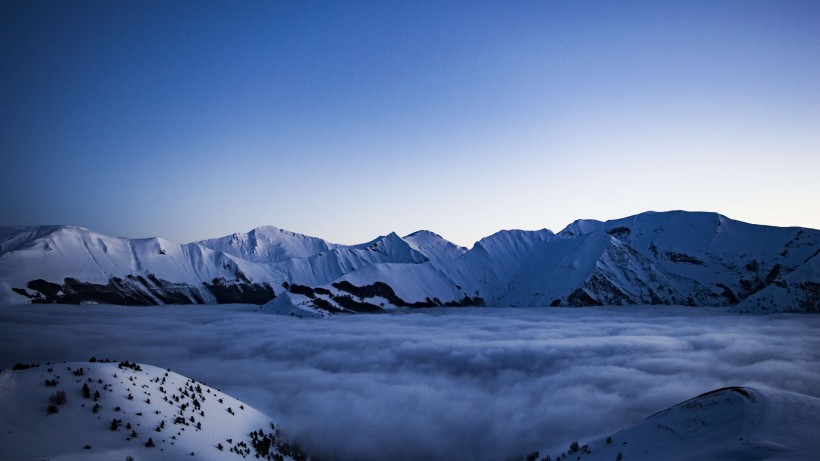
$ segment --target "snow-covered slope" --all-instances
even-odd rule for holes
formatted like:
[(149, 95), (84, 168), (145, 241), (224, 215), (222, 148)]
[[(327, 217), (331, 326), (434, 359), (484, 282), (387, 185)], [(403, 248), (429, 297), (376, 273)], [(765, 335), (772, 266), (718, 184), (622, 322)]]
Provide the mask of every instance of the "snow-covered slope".
[[(340, 245), (267, 226), (245, 233), (183, 245), (156, 238), (133, 240), (105, 236), (77, 227), (0, 228), (0, 302), (40, 302), (138, 304), (240, 302), (263, 304), (286, 290), (294, 295), (283, 303), (323, 305), (331, 310), (370, 311), (397, 306), (476, 305), (525, 306), (572, 306), (618, 304), (682, 304), (696, 306), (734, 306), (742, 312), (819, 311), (820, 295), (820, 231), (801, 228), (781, 228), (743, 223), (715, 213), (649, 212), (613, 221), (578, 220), (557, 234), (545, 229), (537, 231), (503, 230), (481, 240), (467, 251), (426, 230), (401, 237), (392, 233), (359, 245)], [(310, 293), (299, 287), (309, 287), (317, 297), (298, 298)]]
[(194, 380), (157, 367), (125, 362), (104, 363), (98, 361), (43, 365), (19, 371), (0, 371), (0, 459), (105, 460), (132, 458), (142, 460), (179, 460), (184, 459), (233, 460), (246, 457), (272, 460), (304, 458), (295, 445), (288, 443), (269, 417), (246, 404)]
[[(820, 399), (806, 395), (777, 390), (740, 387), (729, 387), (706, 393), (662, 411), (636, 424), (627, 427), (608, 436), (568, 449), (563, 459), (591, 461), (633, 460), (642, 461), (662, 459), (672, 461), (697, 460), (807, 460), (820, 458), (820, 440), (816, 432), (820, 419)], [(552, 459), (562, 459), (557, 453)]]

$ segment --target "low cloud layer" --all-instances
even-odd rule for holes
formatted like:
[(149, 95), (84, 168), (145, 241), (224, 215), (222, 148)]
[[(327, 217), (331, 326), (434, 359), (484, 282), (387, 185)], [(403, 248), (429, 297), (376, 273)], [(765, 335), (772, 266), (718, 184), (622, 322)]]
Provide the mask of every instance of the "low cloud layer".
[(223, 390), (276, 418), (290, 435), (324, 460), (509, 459), (535, 449), (557, 453), (572, 440), (604, 435), (697, 394), (726, 385), (766, 386), (820, 396), (820, 316), (755, 316), (727, 314), (719, 310), (672, 308), (545, 309), (453, 309), (335, 317), (328, 319), (301, 319), (263, 314), (249, 306), (164, 307), (145, 308), (56, 306), (0, 306), (0, 368), (24, 362), (85, 360), (92, 356), (125, 359), (166, 367)]

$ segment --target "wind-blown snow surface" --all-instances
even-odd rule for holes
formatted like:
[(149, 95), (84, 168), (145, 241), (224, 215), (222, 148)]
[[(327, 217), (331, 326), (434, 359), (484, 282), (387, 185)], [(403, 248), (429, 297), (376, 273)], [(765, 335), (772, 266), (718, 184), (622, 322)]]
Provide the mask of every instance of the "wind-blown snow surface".
[(565, 451), (570, 441), (588, 442), (644, 420), (648, 416), (707, 391), (727, 386), (780, 389), (820, 397), (820, 317), (789, 314), (750, 316), (715, 309), (622, 307), (585, 309), (502, 309), (482, 308), (413, 310), (401, 309), (391, 314), (304, 319), (266, 314), (255, 306), (147, 307), (65, 306), (15, 306), (0, 307), (0, 368), (16, 363), (87, 359), (91, 355), (121, 357), (170, 369), (218, 388), (273, 417), (292, 438), (325, 460), (468, 460), (499, 460), (536, 450), (553, 454)]

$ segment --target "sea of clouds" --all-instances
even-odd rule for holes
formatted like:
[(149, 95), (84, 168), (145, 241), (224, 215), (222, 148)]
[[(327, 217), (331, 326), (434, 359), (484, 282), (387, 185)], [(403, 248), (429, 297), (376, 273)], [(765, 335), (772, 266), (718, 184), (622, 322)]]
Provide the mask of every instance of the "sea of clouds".
[(24, 306), (0, 306), (0, 369), (16, 363), (85, 360), (92, 356), (124, 359), (165, 367), (225, 391), (275, 418), (289, 435), (323, 460), (508, 460), (534, 450), (558, 455), (572, 440), (582, 441), (601, 436), (703, 392), (728, 385), (767, 386), (820, 397), (820, 315), (741, 315), (708, 308), (630, 307), (575, 309), (442, 309), (310, 319), (268, 315), (254, 306), (182, 306), (139, 308), (108, 306)]

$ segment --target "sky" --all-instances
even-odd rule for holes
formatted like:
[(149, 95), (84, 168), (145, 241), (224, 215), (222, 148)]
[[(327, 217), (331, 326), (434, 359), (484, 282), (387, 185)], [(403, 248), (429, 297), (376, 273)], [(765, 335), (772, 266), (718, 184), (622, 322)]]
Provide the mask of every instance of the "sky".
[(17, 363), (79, 361), (94, 357), (134, 361), (165, 368), (217, 388), (272, 417), (291, 439), (324, 460), (516, 460), (535, 450), (556, 457), (572, 441), (589, 442), (702, 393), (725, 386), (768, 387), (820, 397), (820, 317), (801, 315), (740, 315), (713, 309), (670, 308), (658, 306), (562, 309), (438, 309), (391, 314), (305, 319), (260, 313), (255, 306), (173, 306), (151, 307), (26, 305), (26, 309), (0, 305), (0, 369)]
[(715, 211), (751, 223), (820, 228), (820, 3), (813, 1), (530, 2), (436, 1), (273, 2), (161, 1), (4, 1), (0, 10), (0, 225), (73, 224), (114, 236), (135, 237), (159, 236), (183, 243), (271, 225), (338, 243), (355, 244), (395, 231), (401, 235), (427, 228), (464, 247), (503, 228), (559, 230), (577, 218), (613, 219), (651, 210)]

